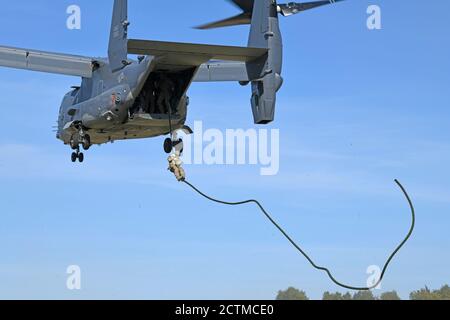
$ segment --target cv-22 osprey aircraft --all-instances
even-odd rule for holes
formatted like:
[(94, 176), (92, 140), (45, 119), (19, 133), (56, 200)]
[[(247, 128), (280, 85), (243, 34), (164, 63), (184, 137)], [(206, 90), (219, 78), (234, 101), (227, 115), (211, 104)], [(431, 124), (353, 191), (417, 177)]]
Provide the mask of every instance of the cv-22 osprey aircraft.
[[(192, 82), (234, 81), (244, 85), (251, 84), (251, 104), (255, 124), (268, 124), (274, 120), (276, 95), (282, 84), (282, 37), (279, 25), (279, 16), (287, 16), (343, 0), (332, 0), (297, 3), (279, 4), (274, 0), (232, 0), (243, 12), (234, 17), (198, 27), (200, 29), (207, 29), (246, 24), (251, 24), (248, 47), (223, 46), (128, 39), (128, 0), (114, 0), (114, 6), (108, 53), (108, 58), (94, 58), (0, 46), (0, 66), (82, 77), (81, 86), (75, 86), (64, 97), (59, 111), (57, 137), (73, 150), (71, 162), (84, 162), (84, 155), (79, 149), (87, 150), (93, 145), (98, 145), (118, 140), (137, 139), (171, 135), (164, 142), (164, 150), (169, 154), (175, 149), (182, 150), (182, 141), (175, 132), (182, 130), (188, 133), (193, 133), (185, 124), (189, 102), (187, 93)], [(129, 59), (128, 54), (138, 55), (136, 61)]]

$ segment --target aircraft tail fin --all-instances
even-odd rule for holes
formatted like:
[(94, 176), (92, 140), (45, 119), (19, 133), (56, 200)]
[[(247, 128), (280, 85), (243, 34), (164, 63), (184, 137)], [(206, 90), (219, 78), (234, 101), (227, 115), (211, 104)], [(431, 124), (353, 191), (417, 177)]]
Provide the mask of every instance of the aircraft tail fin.
[(114, 72), (119, 70), (126, 66), (128, 57), (127, 54), (128, 28), (129, 24), (128, 19), (128, 0), (114, 0), (114, 5), (110, 36), (109, 46), (108, 51), (109, 61), (111, 69)]

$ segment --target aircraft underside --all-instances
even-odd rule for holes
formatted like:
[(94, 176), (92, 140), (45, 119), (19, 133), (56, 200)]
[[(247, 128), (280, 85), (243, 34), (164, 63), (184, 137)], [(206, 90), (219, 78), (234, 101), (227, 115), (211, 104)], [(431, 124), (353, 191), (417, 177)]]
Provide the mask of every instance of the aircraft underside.
[[(72, 162), (78, 160), (83, 163), (84, 156), (79, 149), (89, 150), (92, 145), (99, 145), (120, 140), (141, 139), (167, 135), (171, 136), (164, 144), (164, 150), (168, 153), (182, 141), (173, 138), (177, 130), (183, 129), (190, 134), (190, 129), (184, 128), (187, 114), (187, 108), (189, 100), (186, 94), (192, 80), (195, 69), (189, 68), (188, 70), (165, 72), (154, 70), (150, 73), (140, 89), (139, 94), (135, 97), (128, 95), (128, 90), (124, 87), (106, 93), (107, 99), (97, 98), (88, 101), (89, 108), (78, 107), (78, 118), (73, 118), (63, 126), (62, 134), (57, 135), (61, 140), (75, 151), (72, 155)], [(108, 108), (100, 109), (105, 102), (109, 104)], [(126, 94), (119, 94), (125, 90)], [(76, 108), (72, 106), (68, 110)]]
[[(94, 129), (86, 128), (81, 125), (75, 123), (67, 127), (59, 138), (73, 149), (72, 160), (74, 163), (77, 159), (82, 163), (84, 159), (84, 155), (79, 151), (82, 148), (87, 151), (93, 145), (99, 145), (109, 143), (116, 141), (125, 140), (144, 139), (173, 134), (180, 130), (188, 134), (192, 133), (191, 129), (185, 125), (186, 117), (182, 116), (178, 113), (170, 115), (166, 114), (152, 114), (144, 112), (142, 109), (136, 109), (134, 114), (131, 114), (126, 122), (122, 124), (116, 125), (107, 129)], [(166, 138), (164, 149), (171, 148), (175, 145), (166, 145), (168, 142)], [(175, 144), (183, 142), (180, 139)]]
[[(126, 123), (107, 130), (89, 130), (87, 131), (91, 139), (91, 144), (95, 145), (99, 145), (115, 141), (122, 140), (142, 139), (168, 135), (170, 132), (169, 119), (168, 115), (152, 114), (141, 113), (143, 114), (136, 114)], [(182, 119), (176, 115), (172, 115), (172, 130), (178, 130), (184, 128), (184, 119)]]

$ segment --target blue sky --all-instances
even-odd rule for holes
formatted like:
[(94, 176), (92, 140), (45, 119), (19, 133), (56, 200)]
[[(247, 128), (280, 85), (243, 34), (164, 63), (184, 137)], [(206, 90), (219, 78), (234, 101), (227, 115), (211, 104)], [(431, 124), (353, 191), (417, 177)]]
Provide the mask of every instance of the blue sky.
[[(410, 221), (408, 208), (402, 195), (393, 182), (396, 177), (407, 187), (417, 208), (418, 220), (415, 236), (394, 262), (383, 284), (383, 290), (397, 289), (403, 297), (423, 286), (438, 287), (450, 281), (450, 171), (448, 165), (450, 161), (450, 69), (447, 14), (450, 3), (440, 0), (427, 7), (416, 1), (361, 0), (310, 11), (282, 21), (285, 49), (284, 72), (285, 84), (279, 95), (276, 121), (268, 127), (281, 130), (281, 167), (278, 176), (261, 177), (256, 166), (187, 166), (190, 180), (212, 195), (231, 200), (258, 198), (299, 243), (321, 264), (329, 266), (340, 280), (356, 285), (365, 285), (368, 265), (381, 265), (407, 231)], [(272, 299), (278, 290), (293, 286), (307, 291), (312, 298), (320, 298), (323, 291), (339, 291), (325, 275), (312, 269), (253, 207), (228, 208), (208, 203), (177, 183), (166, 170), (166, 157), (162, 152), (162, 138), (118, 143), (93, 148), (87, 155), (87, 162), (81, 166), (70, 163), (70, 150), (57, 140), (52, 132), (61, 98), (80, 79), (0, 68), (3, 104), (0, 110), (0, 191), (2, 196), (0, 232), (0, 298), (62, 299), (97, 298), (177, 299)], [(108, 1), (41, 1), (4, 2), (0, 30), (0, 44), (92, 56), (106, 55), (112, 3)], [(191, 29), (195, 25), (236, 14), (236, 9), (224, 1), (172, 1), (169, 9), (165, 2), (130, 0), (130, 37), (136, 38), (237, 45), (246, 45), (247, 26), (205, 32)], [(188, 124), (201, 119), (205, 128), (254, 128), (249, 104), (250, 90), (233, 83), (193, 84), (190, 93), (191, 103)], [(75, 3), (82, 8), (82, 31), (70, 31), (65, 28), (66, 8)], [(378, 4), (382, 7), (383, 30), (370, 32), (366, 26), (368, 4)], [(82, 268), (82, 290), (75, 292), (66, 289), (66, 267), (74, 264)]]

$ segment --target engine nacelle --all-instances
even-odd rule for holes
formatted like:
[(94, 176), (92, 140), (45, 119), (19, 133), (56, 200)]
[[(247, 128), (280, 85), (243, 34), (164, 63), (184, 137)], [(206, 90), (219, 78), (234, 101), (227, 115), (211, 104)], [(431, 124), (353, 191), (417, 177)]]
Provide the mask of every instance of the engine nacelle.
[(276, 95), (284, 82), (281, 76), (282, 68), (282, 61), (283, 49), (281, 32), (279, 26), (277, 7), (275, 1), (271, 0), (261, 0), (254, 3), (248, 47), (267, 48), (268, 51), (266, 55), (251, 62), (247, 63), (247, 70), (252, 80), (252, 96), (251, 101), (254, 120), (255, 124), (267, 124), (273, 121), (275, 117)]
[(256, 81), (252, 82), (252, 95), (251, 102), (254, 119), (255, 124), (267, 124), (275, 120), (276, 100), (276, 94), (281, 87), (283, 83), (283, 78), (277, 73), (268, 75), (261, 81)]

